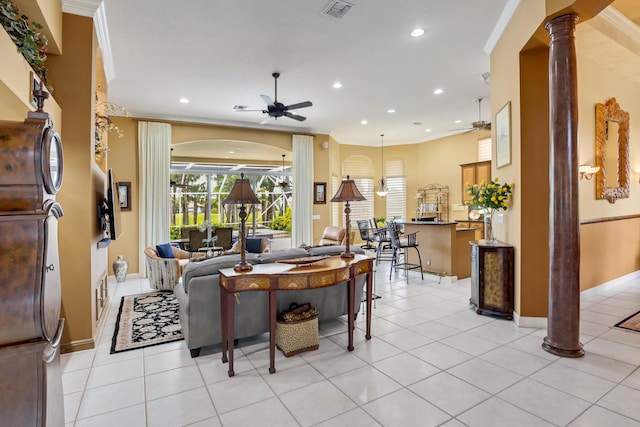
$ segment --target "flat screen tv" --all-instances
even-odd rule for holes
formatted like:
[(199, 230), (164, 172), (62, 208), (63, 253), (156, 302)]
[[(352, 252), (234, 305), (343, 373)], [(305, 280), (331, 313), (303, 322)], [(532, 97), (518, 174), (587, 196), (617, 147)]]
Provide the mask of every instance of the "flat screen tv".
[(108, 173), (108, 184), (106, 202), (107, 205), (106, 210), (106, 224), (108, 233), (110, 239), (115, 240), (122, 234), (121, 212), (118, 194), (117, 184), (114, 179), (113, 171), (109, 168)]

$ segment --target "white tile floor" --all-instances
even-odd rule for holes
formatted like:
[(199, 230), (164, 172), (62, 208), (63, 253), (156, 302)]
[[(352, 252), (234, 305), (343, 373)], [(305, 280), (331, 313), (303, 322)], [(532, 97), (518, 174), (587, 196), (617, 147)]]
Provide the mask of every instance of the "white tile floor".
[(413, 272), (407, 285), (401, 272), (390, 283), (387, 268), (381, 267), (377, 274), (377, 295), (371, 342), (364, 339), (364, 316), (359, 316), (353, 353), (346, 351), (345, 319), (321, 325), (320, 349), (286, 359), (277, 351), (275, 375), (268, 374), (268, 343), (264, 341), (241, 347), (235, 354), (236, 377), (229, 378), (217, 352), (203, 350), (203, 355), (193, 360), (183, 341), (112, 355), (109, 351), (121, 295), (151, 291), (145, 280), (132, 279), (117, 285), (98, 337), (99, 348), (62, 355), (66, 426), (274, 426), (496, 426), (640, 426), (640, 334), (612, 328), (613, 324), (640, 309), (640, 278), (582, 296), (581, 337), (587, 355), (578, 359), (558, 358), (540, 348), (547, 330), (518, 328), (510, 321), (476, 314), (468, 305), (470, 283), (468, 279), (447, 285), (422, 280)]

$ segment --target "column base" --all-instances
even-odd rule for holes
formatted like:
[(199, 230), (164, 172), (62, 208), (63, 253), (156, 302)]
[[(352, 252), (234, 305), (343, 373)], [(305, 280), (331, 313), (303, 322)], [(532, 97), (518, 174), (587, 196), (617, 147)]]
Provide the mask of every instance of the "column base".
[(546, 351), (553, 354), (561, 357), (565, 357), (576, 358), (584, 356), (585, 353), (581, 343), (578, 343), (578, 348), (574, 349), (563, 349), (556, 346), (549, 342), (546, 336), (543, 341), (542, 348)]

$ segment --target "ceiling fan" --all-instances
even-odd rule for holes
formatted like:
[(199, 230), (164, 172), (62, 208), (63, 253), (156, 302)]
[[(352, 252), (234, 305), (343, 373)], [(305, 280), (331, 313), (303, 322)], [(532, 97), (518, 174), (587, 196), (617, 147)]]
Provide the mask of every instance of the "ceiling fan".
[(275, 100), (273, 100), (267, 95), (261, 95), (262, 99), (267, 103), (267, 110), (248, 110), (238, 106), (234, 107), (236, 112), (245, 112), (260, 111), (268, 115), (260, 124), (264, 124), (272, 118), (276, 120), (278, 118), (283, 116), (291, 118), (298, 121), (302, 121), (306, 120), (306, 117), (290, 111), (293, 110), (313, 106), (312, 102), (308, 101), (288, 105), (278, 102), (277, 93), (277, 80), (280, 75), (279, 71), (272, 73), (275, 84)]
[(473, 100), (478, 103), (478, 121), (471, 122), (471, 127), (459, 129), (455, 129), (455, 131), (459, 131), (464, 130), (468, 131), (487, 130), (491, 130), (491, 123), (481, 120), (481, 104), (484, 98), (477, 98)]

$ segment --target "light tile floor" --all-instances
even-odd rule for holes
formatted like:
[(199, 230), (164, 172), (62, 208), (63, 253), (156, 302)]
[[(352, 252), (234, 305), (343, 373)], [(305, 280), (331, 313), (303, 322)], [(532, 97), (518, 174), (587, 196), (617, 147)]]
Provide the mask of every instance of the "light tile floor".
[(243, 346), (236, 353), (236, 376), (229, 379), (219, 354), (205, 348), (200, 358), (192, 359), (183, 341), (111, 355), (109, 351), (121, 296), (151, 291), (146, 280), (132, 279), (117, 285), (104, 321), (98, 330), (98, 348), (62, 355), (66, 426), (273, 426), (494, 426), (640, 426), (640, 334), (612, 328), (613, 324), (640, 309), (640, 278), (582, 296), (581, 337), (587, 355), (579, 359), (558, 358), (540, 348), (547, 329), (517, 328), (512, 321), (477, 314), (469, 308), (470, 279), (446, 285), (433, 281), (420, 281), (418, 273), (411, 273), (408, 285), (400, 272), (390, 282), (388, 267), (382, 267), (376, 272), (376, 293), (382, 297), (375, 302), (371, 341), (364, 340), (364, 315), (358, 317), (354, 352), (346, 351), (346, 319), (321, 324), (320, 349), (287, 359), (278, 351), (276, 357), (277, 374), (268, 374), (268, 341), (262, 340)]

